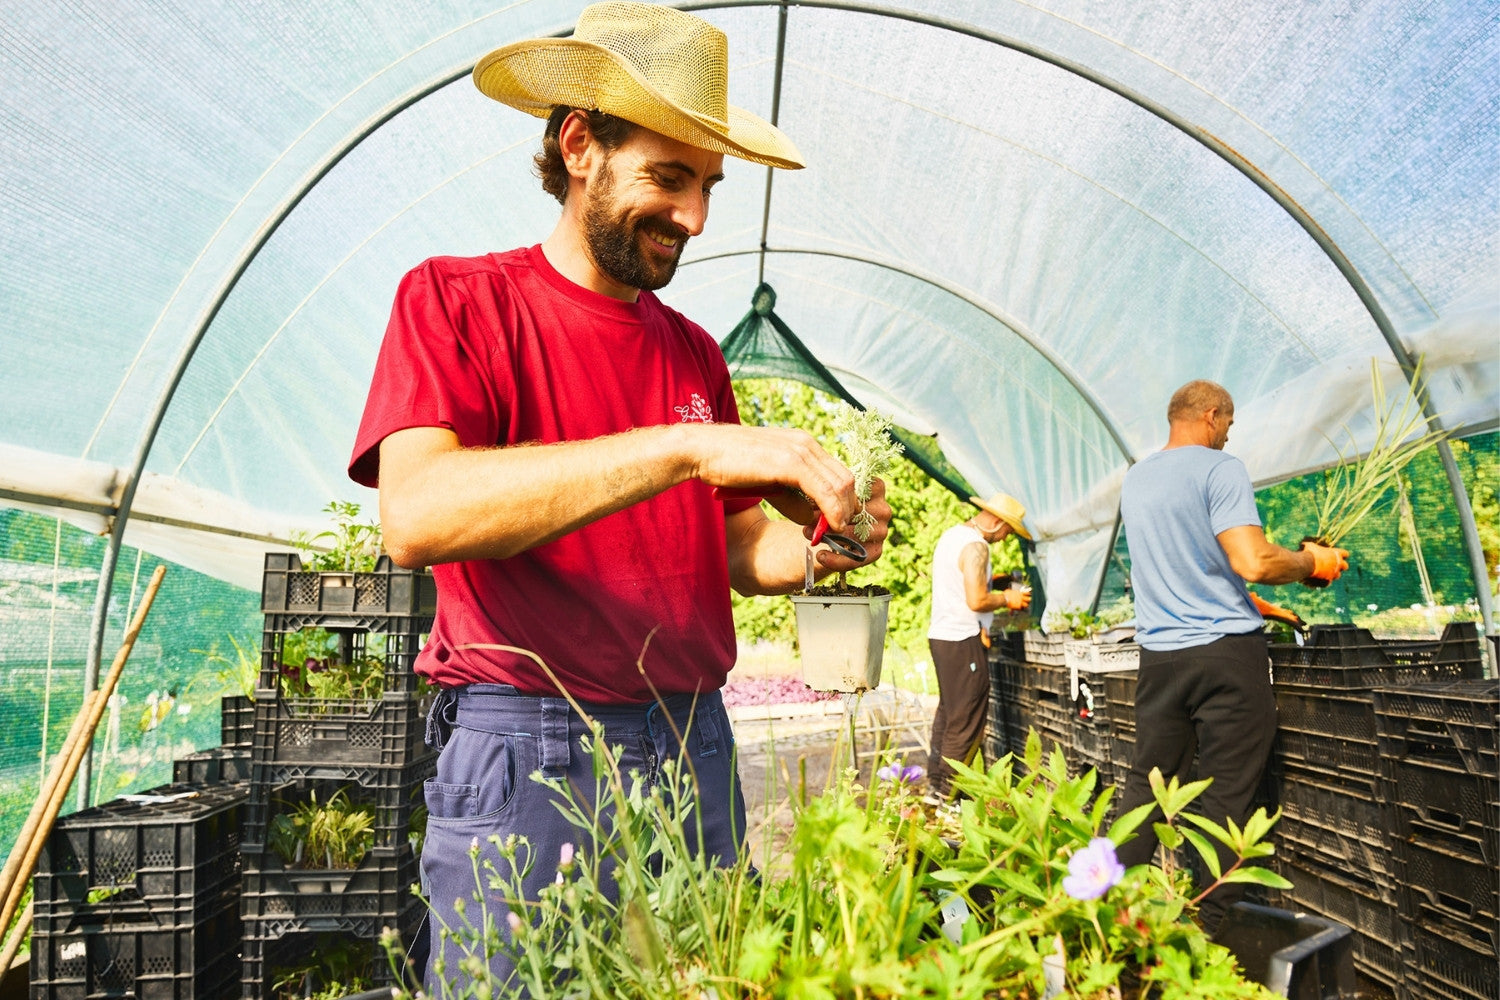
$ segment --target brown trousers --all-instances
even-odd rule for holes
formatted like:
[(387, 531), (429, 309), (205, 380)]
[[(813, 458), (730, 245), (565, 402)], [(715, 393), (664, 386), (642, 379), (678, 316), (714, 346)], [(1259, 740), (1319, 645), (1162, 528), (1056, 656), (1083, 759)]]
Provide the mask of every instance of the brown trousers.
[(934, 718), (930, 742), (928, 773), (930, 791), (941, 796), (948, 796), (953, 772), (946, 760), (951, 759), (967, 764), (981, 752), (990, 696), (990, 680), (986, 649), (978, 633), (962, 641), (928, 640), (938, 680), (939, 702)]

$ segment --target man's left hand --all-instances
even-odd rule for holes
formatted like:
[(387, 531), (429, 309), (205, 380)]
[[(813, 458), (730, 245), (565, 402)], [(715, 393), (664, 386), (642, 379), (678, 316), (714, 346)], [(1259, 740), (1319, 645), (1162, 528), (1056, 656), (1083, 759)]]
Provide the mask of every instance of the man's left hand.
[(1008, 611), (1018, 611), (1028, 609), (1031, 601), (1030, 589), (1014, 588), (998, 591)]
[[(869, 536), (861, 540), (853, 525), (833, 528), (837, 532), (860, 540), (867, 553), (864, 562), (859, 562), (843, 557), (824, 547), (816, 549), (816, 559), (819, 566), (826, 570), (834, 572), (844, 572), (873, 563), (878, 559), (889, 531), (889, 524), (892, 514), (891, 508), (885, 498), (886, 491), (884, 482), (878, 478), (873, 481), (870, 498), (865, 505), (865, 511), (874, 522), (868, 524)], [(810, 536), (812, 530), (811, 526), (804, 528), (804, 535)]]
[(1306, 623), (1295, 612), (1272, 604), (1262, 599), (1252, 591), (1250, 596), (1254, 605), (1264, 618), (1278, 620), (1290, 625), (1299, 630), (1306, 630)]

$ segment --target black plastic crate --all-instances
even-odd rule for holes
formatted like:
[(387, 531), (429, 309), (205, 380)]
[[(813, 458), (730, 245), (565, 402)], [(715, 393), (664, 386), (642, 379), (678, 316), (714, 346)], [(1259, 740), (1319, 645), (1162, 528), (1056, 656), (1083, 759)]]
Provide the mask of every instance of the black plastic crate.
[(265, 613), (299, 613), (375, 615), (406, 617), (434, 615), (438, 592), (430, 570), (409, 570), (398, 567), (385, 555), (380, 556), (373, 571), (356, 573), (304, 571), (299, 555), (287, 553), (267, 553), (265, 557), (261, 608)]
[(254, 734), (254, 698), (242, 695), (224, 696), (221, 700), (221, 745), (227, 748), (243, 748), (247, 750), (252, 746)]
[(1382, 798), (1391, 804), (1391, 829), (1396, 836), (1409, 836), (1414, 821), (1461, 836), (1485, 839), (1493, 853), (1500, 853), (1500, 777), (1495, 774), (1476, 774), (1464, 769), (1417, 759), (1382, 758)]
[(386, 953), (380, 942), (383, 930), (388, 927), (397, 931), (406, 952), (410, 953), (417, 934), (426, 931), (421, 919), (427, 912), (426, 904), (419, 898), (409, 897), (395, 920), (366, 917), (333, 918), (306, 920), (280, 915), (246, 919), (243, 936), (241, 997), (245, 1000), (271, 1000), (275, 995), (272, 989), (279, 968), (300, 966), (319, 952), (341, 945), (364, 948), (369, 960), (364, 967), (366, 980), (378, 987), (392, 984), (393, 978)]
[(369, 637), (381, 636), (383, 651), (379, 654), (383, 664), (384, 695), (416, 692), (423, 686), (415, 670), (415, 662), (423, 644), (423, 637), (431, 628), (432, 618), (345, 618), (322, 616), (269, 615), (264, 616), (261, 649), (261, 665), (256, 701), (264, 699), (268, 692), (281, 693), (283, 675), (302, 666), (285, 662), (287, 638), (306, 629), (323, 629), (338, 638), (337, 658), (343, 665), (363, 660), (370, 648)]
[(1276, 798), (1286, 817), (1311, 826), (1320, 826), (1346, 837), (1357, 838), (1369, 844), (1388, 844), (1391, 822), (1388, 807), (1375, 793), (1376, 784), (1373, 780), (1303, 768), (1293, 761), (1283, 759), (1275, 770)]
[(433, 753), (403, 767), (366, 766), (359, 768), (338, 767), (324, 768), (253, 763), (253, 774), (241, 841), (246, 855), (266, 851), (266, 834), (273, 817), (316, 795), (318, 801), (325, 802), (342, 789), (353, 804), (373, 806), (375, 817), (374, 854), (390, 858), (408, 849), (409, 826), (414, 808), (424, 804), (423, 784), (436, 773), (437, 755)]
[(1298, 685), (1278, 683), (1274, 686), (1278, 727), (1365, 743), (1374, 748), (1376, 744), (1376, 727), (1373, 692), (1325, 690)]
[(1416, 918), (1403, 921), (1411, 941), (1403, 977), (1404, 984), (1416, 991), (1490, 1000), (1500, 1000), (1500, 977), (1497, 973), (1496, 944), (1493, 936), (1483, 936), (1482, 930), (1426, 908)]
[(159, 929), (123, 930), (111, 927), (70, 931), (52, 936), (37, 926), (32, 935), (30, 973), (32, 1000), (92, 1000), (99, 997), (133, 997), (139, 1000), (213, 1000), (232, 995), (240, 976), (241, 925), (237, 901), (230, 903), (190, 924)]
[(173, 798), (163, 802), (135, 802), (119, 799), (58, 819), (39, 856), (33, 883), (37, 923), (60, 927), (81, 922), (167, 926), (191, 922), (222, 904), (222, 895), (236, 885), (240, 876), (240, 840), (248, 789), (243, 785), (172, 785), (161, 786), (139, 794)]
[(1134, 720), (1135, 696), (1137, 671), (1117, 671), (1103, 674), (1105, 698), (1109, 705), (1112, 721)]
[(413, 693), (388, 693), (381, 698), (365, 700), (288, 698), (268, 689), (258, 692), (253, 757), (254, 762), (316, 766), (403, 766), (434, 752), (425, 743), (425, 721), (430, 698)]
[(251, 776), (251, 752), (249, 747), (214, 747), (178, 758), (174, 762), (173, 773), (174, 783), (212, 784), (249, 782)]
[(393, 923), (411, 900), (412, 886), (420, 880), (417, 861), (413, 851), (404, 850), (394, 857), (383, 857), (372, 852), (353, 870), (288, 868), (274, 851), (247, 852), (241, 894), (241, 915), (248, 921), (282, 918), (298, 920), (310, 930), (334, 928), (340, 920), (364, 917)]
[(1399, 983), (1402, 975), (1402, 954), (1408, 940), (1406, 925), (1400, 920), (1397, 902), (1386, 897), (1378, 886), (1332, 869), (1321, 861), (1292, 851), (1278, 851), (1276, 869), (1293, 884), (1291, 889), (1281, 891), (1278, 904), (1293, 909), (1302, 909), (1339, 921), (1355, 930), (1355, 958), (1363, 965), (1373, 966), (1387, 982)]
[(1365, 780), (1371, 782), (1372, 788), (1379, 771), (1379, 755), (1375, 744), (1315, 733), (1308, 733), (1293, 729), (1278, 728), (1273, 748), (1273, 757), (1293, 763), (1306, 770), (1320, 770), (1353, 780)]
[(1483, 658), (1475, 622), (1449, 622), (1438, 640), (1379, 640), (1363, 628), (1345, 624), (1312, 626), (1306, 644), (1270, 644), (1268, 648), (1276, 681), (1336, 689), (1371, 688), (1384, 684), (1417, 683), (1482, 676)]
[(1496, 858), (1493, 845), (1484, 838), (1469, 838), (1432, 828), (1415, 820), (1404, 837), (1393, 838), (1397, 877), (1402, 890), (1411, 902), (1410, 912), (1414, 912), (1419, 901), (1461, 920), (1493, 924), (1500, 920), (1500, 859)]
[(1368, 838), (1345, 834), (1336, 828), (1305, 820), (1297, 816), (1283, 802), (1284, 814), (1272, 832), (1272, 840), (1279, 848), (1289, 848), (1305, 855), (1324, 859), (1336, 869), (1360, 873), (1380, 886), (1393, 887), (1397, 881), (1397, 863), (1390, 838), (1384, 835)]
[(1496, 715), (1500, 708), (1500, 679), (1496, 678), (1399, 687), (1381, 687), (1374, 694), (1381, 754), (1393, 758), (1416, 758), (1438, 762), (1458, 763), (1474, 773), (1495, 775), (1500, 764), (1500, 736), (1497, 732)]

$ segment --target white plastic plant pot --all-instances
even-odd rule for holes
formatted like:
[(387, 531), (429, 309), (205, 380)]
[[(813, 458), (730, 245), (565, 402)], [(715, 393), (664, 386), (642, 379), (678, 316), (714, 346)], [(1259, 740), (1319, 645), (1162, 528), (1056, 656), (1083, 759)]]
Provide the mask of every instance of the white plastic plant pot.
[(875, 688), (879, 684), (891, 594), (863, 596), (791, 595), (795, 607), (803, 682), (815, 691), (857, 692)]

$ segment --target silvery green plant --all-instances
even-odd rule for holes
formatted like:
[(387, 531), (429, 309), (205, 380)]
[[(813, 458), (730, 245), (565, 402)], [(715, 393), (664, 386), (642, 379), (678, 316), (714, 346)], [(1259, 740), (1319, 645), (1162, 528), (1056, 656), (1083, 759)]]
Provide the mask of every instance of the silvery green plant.
[(854, 475), (856, 494), (861, 504), (860, 512), (852, 519), (852, 528), (856, 538), (862, 542), (868, 540), (875, 518), (864, 508), (872, 493), (874, 480), (885, 474), (905, 449), (890, 437), (891, 421), (878, 411), (858, 408), (841, 402), (832, 415), (836, 437), (835, 452)]

